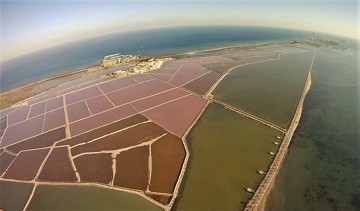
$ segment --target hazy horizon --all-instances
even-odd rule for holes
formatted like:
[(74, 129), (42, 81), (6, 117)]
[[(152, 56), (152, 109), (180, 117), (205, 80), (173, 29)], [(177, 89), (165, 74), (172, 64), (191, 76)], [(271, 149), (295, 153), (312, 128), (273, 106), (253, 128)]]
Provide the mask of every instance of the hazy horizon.
[(358, 3), (354, 0), (336, 1), (280, 0), (274, 2), (266, 0), (254, 1), (224, 1), (180, 0), (169, 3), (165, 1), (107, 1), (103, 2), (91, 1), (55, 2), (31, 1), (1, 1), (1, 60), (5, 61), (31, 52), (68, 42), (115, 33), (161, 28), (184, 26), (207, 26), (211, 25), (222, 26), (258, 26), (301, 30), (331, 34), (355, 38), (359, 37)]

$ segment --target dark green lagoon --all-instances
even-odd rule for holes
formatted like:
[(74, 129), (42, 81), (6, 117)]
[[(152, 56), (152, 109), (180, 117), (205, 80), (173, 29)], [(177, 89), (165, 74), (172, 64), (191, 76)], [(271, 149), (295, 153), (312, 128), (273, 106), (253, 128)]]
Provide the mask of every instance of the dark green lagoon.
[(281, 133), (262, 124), (251, 120), (218, 105), (210, 104), (187, 138), (190, 152), (190, 160), (186, 170), (186, 174), (176, 206), (176, 210), (238, 210), (243, 207), (252, 194), (245, 191), (246, 187), (256, 188), (264, 177), (256, 171), (261, 170), (266, 171), (270, 164), (273, 158), (268, 152), (272, 151), (276, 153), (278, 146), (272, 144)]
[(141, 197), (134, 194), (130, 194), (125, 192), (89, 186), (63, 185), (39, 185), (35, 191), (34, 195), (28, 208), (30, 210), (160, 210), (162, 209)]
[(359, 54), (355, 52), (329, 51), (322, 50), (317, 52), (313, 72), (313, 85), (305, 101), (304, 112), (287, 157), (277, 178), (275, 186), (266, 204), (266, 210), (360, 210), (360, 177), (359, 110), (359, 75), (358, 62)]
[(282, 55), (279, 60), (259, 63), (237, 68), (228, 75), (224, 79), (214, 91), (213, 94), (215, 98), (226, 103), (274, 123), (284, 128), (288, 128), (295, 111), (306, 80), (307, 74), (309, 70), (313, 54), (312, 50), (308, 50), (293, 48), (301, 52), (294, 53), (290, 52)]
[(14, 182), (0, 181), (0, 210), (19, 211), (23, 210), (24, 209), (33, 189), (33, 184)]

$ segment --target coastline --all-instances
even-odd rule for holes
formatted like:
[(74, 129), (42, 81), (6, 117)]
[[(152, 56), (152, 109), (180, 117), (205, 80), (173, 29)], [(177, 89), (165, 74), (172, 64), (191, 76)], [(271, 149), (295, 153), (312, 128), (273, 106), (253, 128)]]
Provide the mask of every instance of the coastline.
[(39, 86), (43, 86), (49, 83), (55, 82), (61, 80), (72, 77), (82, 77), (84, 74), (89, 73), (94, 71), (88, 71), (93, 68), (97, 68), (101, 66), (97, 65), (95, 65), (83, 69), (77, 70), (72, 71), (67, 73), (56, 75), (55, 76), (38, 81), (19, 87), (2, 93), (0, 93), (0, 110), (1, 110), (12, 107), (15, 104), (24, 100), (32, 97), (57, 86), (58, 85), (51, 86), (42, 90), (36, 91), (32, 91)]
[[(58, 81), (73, 77), (81, 77), (85, 74), (92, 73), (106, 69), (102, 67), (98, 64), (84, 68), (57, 75), (24, 85), (17, 88), (0, 93), (0, 110), (5, 110), (3, 109), (9, 108), (16, 104), (39, 94), (50, 89), (59, 86), (57, 85), (46, 87), (46, 83), (55, 83)], [(183, 57), (199, 57), (206, 56), (207, 52), (208, 54), (215, 53), (218, 51), (229, 50), (250, 50), (258, 47), (270, 45), (285, 44), (291, 44), (297, 41), (282, 41), (278, 42), (268, 42), (252, 44), (237, 45), (221, 47), (210, 49), (189, 52), (177, 54), (170, 54), (165, 56), (161, 56), (158, 58), (169, 57), (174, 57), (175, 59), (179, 59)], [(45, 86), (45, 88), (35, 91), (33, 90), (41, 86)], [(95, 68), (102, 68), (95, 71), (91, 70)]]

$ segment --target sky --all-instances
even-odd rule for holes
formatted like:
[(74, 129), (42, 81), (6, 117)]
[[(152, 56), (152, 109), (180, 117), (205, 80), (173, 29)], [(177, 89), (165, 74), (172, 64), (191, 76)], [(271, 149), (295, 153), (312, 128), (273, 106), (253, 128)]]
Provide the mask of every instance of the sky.
[(34, 51), (67, 42), (106, 34), (146, 29), (159, 28), (175, 26), (212, 25), (248, 25), (287, 28), (329, 33), (348, 37), (359, 38), (359, 17), (360, 9), (358, 0), (221, 0), (208, 1), (204, 0), (146, 0), (123, 1), (119, 0), (107, 1), (83, 0), (72, 1), (68, 0), (56, 1), (49, 0), (45, 1), (17, 0), (8, 1), (0, 0), (0, 29), (1, 52), (0, 56), (2, 61)]

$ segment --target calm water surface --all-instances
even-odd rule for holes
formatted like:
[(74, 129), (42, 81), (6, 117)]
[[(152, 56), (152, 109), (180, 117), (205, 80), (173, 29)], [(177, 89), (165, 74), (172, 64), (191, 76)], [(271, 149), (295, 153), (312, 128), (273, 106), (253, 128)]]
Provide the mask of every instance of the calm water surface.
[(360, 163), (359, 154), (360, 150), (359, 135), (359, 83), (358, 54), (354, 51), (350, 53), (346, 52), (320, 51), (317, 55), (313, 70), (313, 85), (305, 101), (304, 111), (300, 124), (290, 148), (288, 155), (277, 179), (276, 184), (267, 202), (266, 210), (360, 210)]

